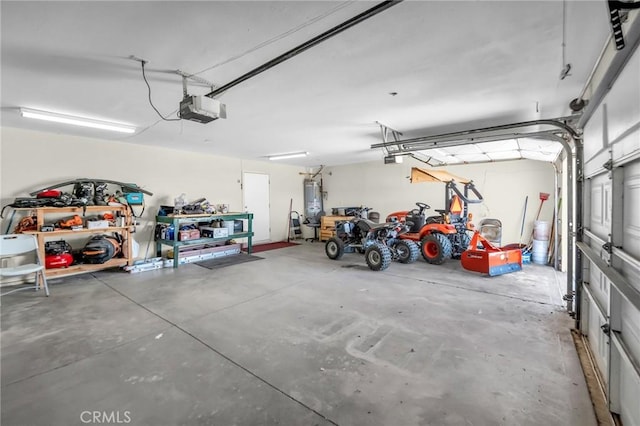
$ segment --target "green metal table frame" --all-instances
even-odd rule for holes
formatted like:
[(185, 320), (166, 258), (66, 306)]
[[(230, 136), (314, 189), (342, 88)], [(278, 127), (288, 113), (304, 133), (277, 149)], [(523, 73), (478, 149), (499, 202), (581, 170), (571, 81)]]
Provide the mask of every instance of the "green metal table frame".
[[(162, 255), (162, 246), (167, 245), (172, 247), (174, 252), (173, 267), (177, 268), (179, 264), (179, 248), (185, 246), (201, 244), (227, 240), (235, 238), (247, 238), (247, 253), (251, 255), (252, 249), (252, 242), (253, 232), (252, 227), (253, 213), (223, 213), (219, 214), (213, 214), (160, 216), (156, 216), (156, 223), (161, 223), (172, 224), (174, 228), (173, 240), (163, 239), (156, 240), (156, 249), (158, 258)], [(188, 224), (196, 224), (200, 222), (210, 222), (215, 220), (221, 220), (225, 221), (236, 220), (247, 220), (248, 224), (248, 230), (240, 233), (235, 233), (226, 237), (212, 238), (202, 238), (184, 241), (179, 241), (179, 230), (181, 225)]]

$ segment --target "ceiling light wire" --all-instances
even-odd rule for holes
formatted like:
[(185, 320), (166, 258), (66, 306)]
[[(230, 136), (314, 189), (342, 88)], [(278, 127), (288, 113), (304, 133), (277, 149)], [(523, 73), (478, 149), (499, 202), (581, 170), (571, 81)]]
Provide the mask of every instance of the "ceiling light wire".
[(171, 119), (164, 117), (154, 105), (152, 101), (151, 94), (151, 88), (149, 83), (146, 77), (145, 71), (145, 67), (146, 61), (142, 60), (141, 63), (142, 70), (142, 74), (144, 81), (146, 84), (148, 88), (148, 98), (149, 102), (152, 107), (160, 117), (162, 120), (167, 121), (181, 121), (181, 118)]

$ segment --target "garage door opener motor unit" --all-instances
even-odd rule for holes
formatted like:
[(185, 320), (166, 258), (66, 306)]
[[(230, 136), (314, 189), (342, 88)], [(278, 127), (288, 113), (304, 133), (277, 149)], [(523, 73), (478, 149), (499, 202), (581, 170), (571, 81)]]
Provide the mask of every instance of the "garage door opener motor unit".
[(187, 90), (187, 76), (183, 76), (183, 98), (180, 104), (179, 114), (180, 118), (205, 124), (210, 122), (219, 118), (226, 118), (226, 105), (217, 100), (207, 96), (189, 96)]

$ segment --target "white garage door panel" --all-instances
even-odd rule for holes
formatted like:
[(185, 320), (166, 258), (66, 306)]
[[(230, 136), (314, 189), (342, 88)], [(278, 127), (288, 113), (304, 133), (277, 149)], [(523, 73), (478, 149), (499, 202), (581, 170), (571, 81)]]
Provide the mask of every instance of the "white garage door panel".
[[(594, 251), (607, 261), (603, 269), (614, 281), (619, 279), (612, 269), (624, 276), (625, 281), (640, 291), (640, 95), (640, 49), (635, 49), (633, 55), (584, 129), (584, 157), (585, 195), (582, 206), (584, 214), (585, 240)], [(640, 378), (634, 365), (640, 365), (640, 309), (624, 297), (632, 295), (630, 300), (636, 300), (621, 278), (617, 288), (591, 262), (586, 260), (590, 272), (586, 276), (589, 282), (587, 299), (581, 329), (586, 332), (595, 361), (604, 379), (609, 385), (610, 408), (620, 414), (624, 425), (640, 426)], [(609, 321), (614, 329), (611, 339), (601, 331), (600, 326)], [(613, 241), (614, 247), (610, 256), (602, 247), (603, 243)], [(603, 166), (608, 163), (614, 167), (610, 172)], [(598, 311), (598, 305), (607, 308)]]
[(604, 188), (602, 182), (594, 181), (591, 185), (591, 210), (590, 208), (591, 219), (590, 226), (591, 230), (595, 232), (597, 228), (602, 226), (603, 216), (603, 205), (602, 201)]
[(609, 307), (609, 282), (599, 269), (591, 266), (589, 277), (591, 286), (590, 287), (594, 297), (602, 307)]
[[(621, 338), (635, 359), (640, 359), (640, 311), (634, 308), (630, 303), (625, 300), (622, 304), (621, 317), (622, 322), (621, 333)], [(640, 393), (639, 395), (639, 403), (640, 401)]]
[(600, 314), (597, 306), (594, 301), (590, 300), (589, 303), (589, 310), (588, 327), (587, 337), (593, 354), (601, 374), (605, 381), (608, 381), (608, 338), (605, 333), (602, 333), (601, 326), (607, 323), (605, 320)]
[[(590, 176), (591, 174), (586, 172), (594, 167), (591, 160), (603, 146), (603, 109), (598, 107), (585, 126), (583, 132), (583, 138), (587, 143), (584, 144), (583, 155), (585, 162), (585, 176)], [(602, 163), (596, 164), (599, 168), (602, 164)]]
[(624, 263), (622, 268), (621, 273), (627, 280), (631, 287), (635, 288), (636, 290), (640, 291), (640, 270), (637, 265), (635, 265), (628, 263)]
[(640, 74), (640, 50), (636, 49), (635, 53), (631, 58), (618, 78), (615, 84), (607, 95), (606, 100), (607, 127), (609, 135), (609, 142), (615, 142), (630, 129), (637, 124), (640, 116), (640, 87), (640, 80), (638, 77)]
[(636, 161), (624, 167), (624, 190), (623, 231), (623, 250), (628, 254), (636, 259), (640, 259), (640, 161)]
[[(591, 157), (587, 160), (585, 160), (584, 171), (584, 175), (589, 178), (595, 175), (604, 171), (603, 165), (610, 160), (610, 153), (606, 149), (595, 156), (596, 157)], [(585, 159), (587, 158), (585, 155)]]
[(619, 142), (614, 145), (612, 149), (613, 153), (613, 158), (618, 159), (633, 157), (638, 157), (640, 149), (640, 123), (635, 126), (635, 131), (629, 131)]
[(633, 369), (633, 367), (625, 360), (623, 360), (621, 366), (621, 382), (620, 386), (621, 412), (620, 414), (623, 425), (640, 425), (640, 380)]
[(590, 222), (588, 226), (590, 230), (604, 241), (608, 241), (608, 235), (611, 228), (611, 181), (607, 174), (601, 174), (591, 179), (591, 191), (590, 196), (591, 200), (590, 207)]

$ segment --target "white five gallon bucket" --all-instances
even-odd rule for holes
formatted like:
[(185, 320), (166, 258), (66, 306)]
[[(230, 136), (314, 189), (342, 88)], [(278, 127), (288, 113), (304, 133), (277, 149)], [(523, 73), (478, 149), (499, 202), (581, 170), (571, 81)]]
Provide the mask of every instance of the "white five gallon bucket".
[(550, 236), (550, 222), (546, 221), (535, 221), (534, 226), (534, 240), (549, 240)]
[(548, 260), (548, 240), (543, 240), (533, 239), (532, 254), (531, 258), (533, 263), (540, 264), (547, 264)]

